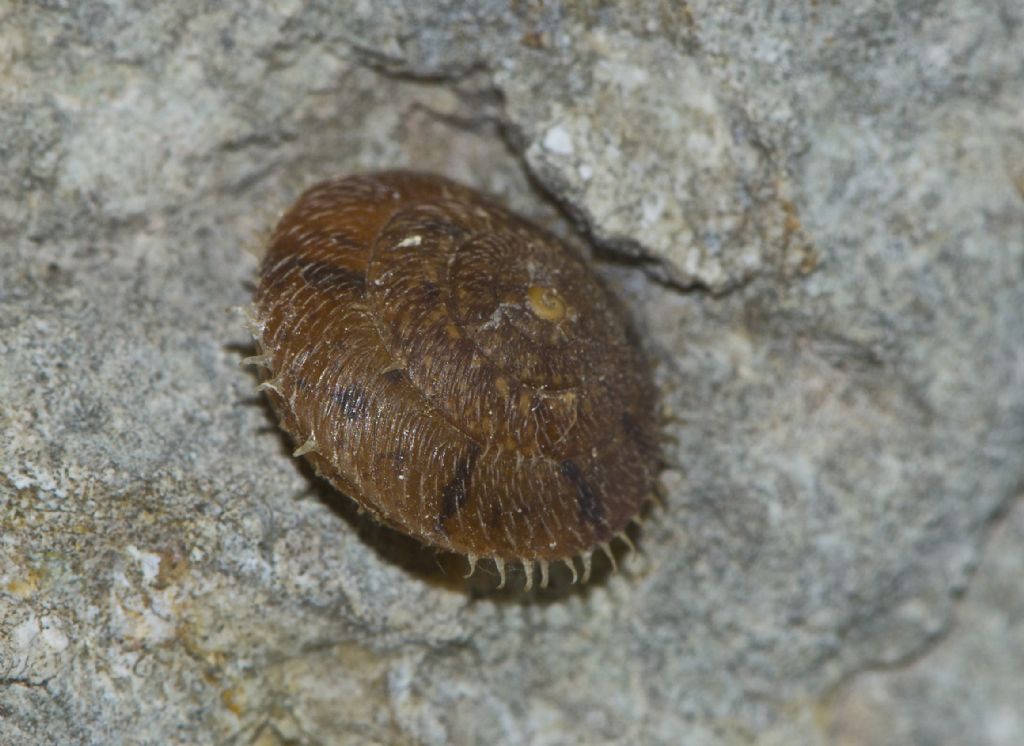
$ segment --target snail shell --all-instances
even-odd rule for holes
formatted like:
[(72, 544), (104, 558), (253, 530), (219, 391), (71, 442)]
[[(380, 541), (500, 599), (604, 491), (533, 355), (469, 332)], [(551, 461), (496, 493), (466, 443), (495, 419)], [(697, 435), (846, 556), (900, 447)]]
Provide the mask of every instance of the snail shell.
[(549, 561), (565, 560), (577, 575), (573, 557), (582, 557), (588, 575), (591, 550), (622, 533), (651, 494), (658, 458), (653, 389), (648, 367), (620, 305), (575, 252), (549, 234), (475, 191), (438, 176), (405, 172), (382, 172), (327, 181), (307, 190), (279, 222), (262, 263), (255, 299), (255, 334), (266, 373), (262, 384), (281, 423), (319, 474), (382, 522), (443, 550), (495, 560), (503, 579), (506, 560), (524, 563), (530, 585), (535, 562), (547, 581)]

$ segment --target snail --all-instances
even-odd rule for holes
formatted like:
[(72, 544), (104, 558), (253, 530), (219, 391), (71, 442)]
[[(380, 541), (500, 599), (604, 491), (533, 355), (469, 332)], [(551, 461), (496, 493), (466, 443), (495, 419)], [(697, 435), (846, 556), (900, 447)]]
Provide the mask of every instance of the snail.
[(258, 354), (246, 361), (261, 367), (261, 384), (282, 426), (318, 473), (377, 520), (437, 548), (466, 556), (471, 575), (481, 557), (494, 561), (504, 587), (506, 564), (521, 563), (530, 590), (536, 566), (546, 587), (551, 562), (565, 562), (577, 581), (577, 559), (589, 579), (592, 553), (599, 546), (615, 561), (608, 544), (617, 536), (629, 543), (625, 530), (651, 496), (658, 463), (654, 391), (649, 368), (622, 307), (574, 249), (473, 189), (436, 175), (392, 170), (329, 180), (308, 189), (279, 221), (262, 261), (251, 315)]

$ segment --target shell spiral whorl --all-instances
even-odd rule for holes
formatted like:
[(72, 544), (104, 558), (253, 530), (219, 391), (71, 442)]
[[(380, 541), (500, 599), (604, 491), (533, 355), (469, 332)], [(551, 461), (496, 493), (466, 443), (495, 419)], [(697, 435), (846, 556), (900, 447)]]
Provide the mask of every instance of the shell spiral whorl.
[(651, 494), (658, 461), (653, 389), (647, 364), (632, 338), (624, 311), (579, 256), (551, 235), (472, 190), (441, 177), (407, 172), (384, 172), (326, 181), (306, 191), (277, 226), (262, 264), (255, 303), (260, 360), (269, 371), (263, 384), (281, 423), (322, 475), (381, 521), (434, 546), (470, 557), (492, 557), (503, 574), (504, 561), (523, 561), (532, 583), (532, 563), (539, 562), (546, 580), (548, 561), (571, 560), (589, 553), (622, 532)]

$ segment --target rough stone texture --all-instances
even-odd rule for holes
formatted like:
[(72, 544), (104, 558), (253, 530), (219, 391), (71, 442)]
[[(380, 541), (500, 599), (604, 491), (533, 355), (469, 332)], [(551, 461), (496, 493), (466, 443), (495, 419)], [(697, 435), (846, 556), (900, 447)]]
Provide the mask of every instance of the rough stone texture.
[(984, 557), (963, 604), (955, 612), (956, 625), (942, 645), (930, 655), (894, 672), (872, 672), (855, 680), (838, 694), (831, 710), (829, 732), (832, 742), (842, 746), (866, 746), (883, 743), (915, 744), (976, 744), (980, 746), (1018, 746), (1024, 731), (1024, 594), (1020, 579), (1024, 561), (1024, 500), (1018, 500), (1012, 511), (996, 529), (986, 547)]
[[(1021, 637), (1011, 623), (1020, 597), (981, 586), (964, 607), (972, 626), (905, 673), (856, 673), (913, 659), (943, 634), (996, 511), (1021, 490), (1024, 467), (1024, 20), (1017, 3), (749, 4), (640, 2), (602, 5), (487, 2), (394, 2), (241, 4), (87, 2), (9, 5), (0, 12), (0, 561), (0, 741), (14, 743), (776, 743), (873, 742), (849, 729), (861, 708), (894, 691), (884, 716), (905, 743), (950, 743), (992, 721), (989, 743), (1013, 743), (1005, 696), (955, 700), (964, 682), (935, 687), (945, 677), (976, 676), (973, 691), (1005, 691), (1011, 661), (993, 652)], [(669, 423), (667, 498), (642, 531), (643, 556), (586, 588), (524, 597), (463, 585), (460, 567), (369, 525), (294, 462), (238, 363), (248, 341), (231, 307), (247, 303), (255, 262), (247, 254), (300, 187), (331, 174), (397, 164), (442, 171), (508, 197), (512, 204), (563, 230), (567, 217), (597, 242), (609, 277), (631, 300), (657, 360)], [(1011, 545), (998, 578), (1024, 561)], [(834, 686), (853, 677), (849, 692), (830, 700)], [(918, 712), (939, 720), (915, 729)]]

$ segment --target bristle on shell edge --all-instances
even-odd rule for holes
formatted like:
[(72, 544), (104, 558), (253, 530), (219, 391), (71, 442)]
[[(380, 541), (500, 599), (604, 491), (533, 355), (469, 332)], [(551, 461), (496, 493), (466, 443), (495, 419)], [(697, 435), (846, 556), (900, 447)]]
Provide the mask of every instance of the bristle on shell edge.
[[(482, 557), (475, 555), (467, 555), (468, 571), (464, 577), (469, 578), (473, 576), (481, 559), (488, 559), (494, 563), (499, 579), (497, 589), (504, 589), (508, 583), (508, 569), (511, 564), (521, 564), (523, 571), (524, 582), (522, 590), (528, 592), (534, 589), (536, 571), (539, 567), (539, 588), (544, 589), (549, 587), (552, 561), (540, 559), (507, 560), (500, 557)], [(591, 579), (593, 550), (588, 550), (575, 557), (556, 560), (565, 565), (572, 574), (571, 584), (586, 584)], [(621, 540), (626, 546), (627, 555), (636, 554), (637, 547), (624, 529), (606, 542), (596, 546), (608, 559), (614, 573), (618, 570), (618, 563), (611, 544), (617, 539)], [(631, 523), (639, 525), (640, 519), (634, 519)], [(578, 571), (577, 560), (582, 567), (582, 572)]]

